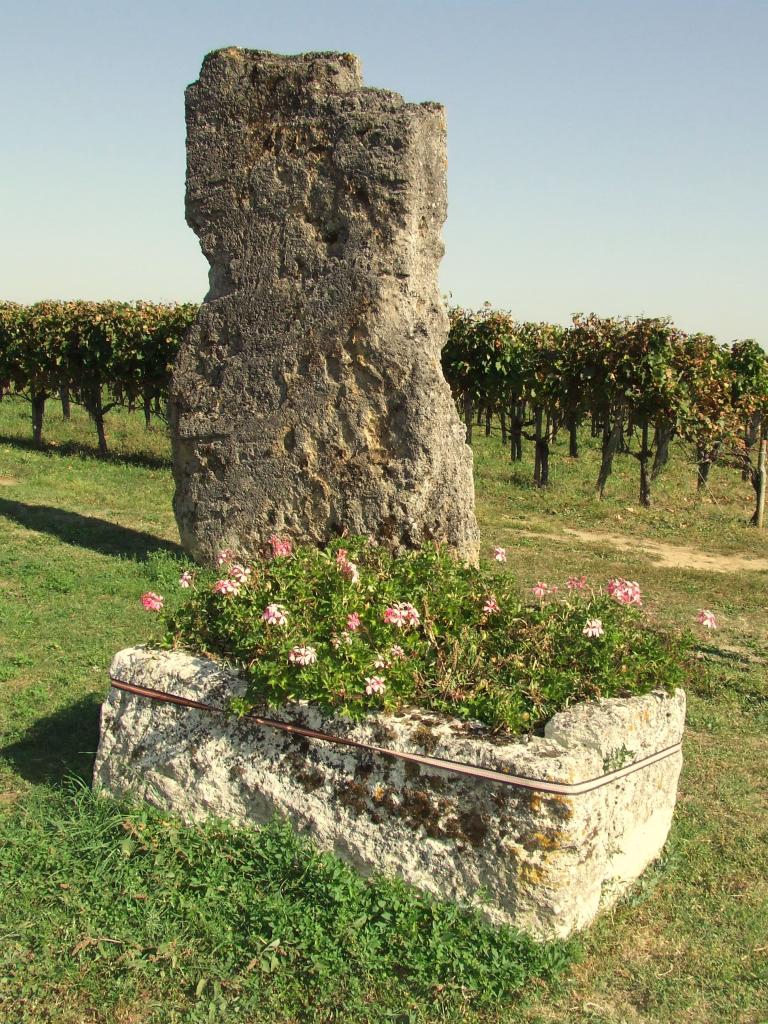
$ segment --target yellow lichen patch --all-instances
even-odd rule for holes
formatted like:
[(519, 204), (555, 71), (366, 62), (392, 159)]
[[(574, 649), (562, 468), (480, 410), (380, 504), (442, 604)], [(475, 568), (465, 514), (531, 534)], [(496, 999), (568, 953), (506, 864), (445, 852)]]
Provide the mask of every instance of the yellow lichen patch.
[(521, 861), (517, 867), (517, 872), (521, 885), (535, 885), (542, 884), (546, 878), (547, 873), (543, 866)]
[(572, 818), (574, 814), (573, 804), (570, 798), (556, 794), (550, 794), (547, 801), (548, 807), (555, 816), (561, 819), (568, 820)]
[(535, 791), (529, 791), (529, 807), (532, 813), (537, 813), (541, 810), (542, 802), (541, 795)]
[(534, 847), (538, 847), (543, 850), (552, 850), (559, 849), (562, 844), (563, 834), (556, 830), (548, 833), (538, 831), (533, 833), (531, 837), (531, 841)]

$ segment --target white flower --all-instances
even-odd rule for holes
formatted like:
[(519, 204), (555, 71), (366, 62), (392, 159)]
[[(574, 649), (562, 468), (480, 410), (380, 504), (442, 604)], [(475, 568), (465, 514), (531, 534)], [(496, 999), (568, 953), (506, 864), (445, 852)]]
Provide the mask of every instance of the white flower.
[(278, 604), (268, 604), (265, 608), (262, 615), (262, 620), (268, 624), (283, 627), (287, 625), (287, 613), (285, 608)]
[(383, 693), (386, 687), (385, 684), (385, 678), (378, 675), (365, 678), (366, 686), (366, 694), (371, 695)]
[(288, 659), (291, 664), (302, 666), (307, 666), (313, 664), (317, 661), (317, 655), (315, 649), (308, 645), (300, 645), (293, 647), (289, 653)]

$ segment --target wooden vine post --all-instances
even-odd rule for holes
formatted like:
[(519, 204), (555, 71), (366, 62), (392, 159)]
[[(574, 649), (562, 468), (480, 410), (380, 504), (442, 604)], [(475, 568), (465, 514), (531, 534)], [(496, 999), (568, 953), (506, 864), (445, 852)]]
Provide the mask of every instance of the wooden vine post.
[(766, 460), (768, 453), (768, 438), (765, 437), (765, 428), (761, 426), (757, 476), (758, 474), (757, 488), (756, 525), (758, 529), (762, 529), (764, 524), (764, 517), (766, 486), (766, 477), (767, 473)]

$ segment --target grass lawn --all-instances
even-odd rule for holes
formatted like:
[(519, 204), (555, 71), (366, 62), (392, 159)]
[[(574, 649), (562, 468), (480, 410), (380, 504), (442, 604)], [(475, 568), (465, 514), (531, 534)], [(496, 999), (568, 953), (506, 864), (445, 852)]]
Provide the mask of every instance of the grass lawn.
[(700, 639), (701, 673), (692, 681), (679, 809), (665, 855), (620, 906), (574, 944), (537, 947), (508, 932), (496, 933), (450, 907), (425, 900), (393, 882), (363, 883), (331, 857), (320, 856), (279, 824), (257, 831), (211, 826), (187, 830), (161, 814), (92, 797), (87, 789), (108, 665), (115, 649), (150, 637), (159, 624), (139, 606), (139, 594), (171, 584), (180, 554), (171, 508), (172, 484), (164, 431), (145, 432), (141, 417), (115, 413), (107, 421), (114, 457), (100, 462), (93, 454), (91, 426), (78, 410), (67, 424), (50, 402), (44, 451), (31, 448), (28, 405), (0, 401), (0, 1022), (138, 1024), (175, 1022), (420, 1021), (627, 1024), (638, 1022), (768, 1023), (768, 591), (768, 536), (748, 527), (753, 492), (732, 470), (714, 468), (707, 493), (697, 499), (693, 470), (679, 450), (655, 488), (653, 508), (638, 509), (636, 461), (620, 457), (603, 503), (592, 497), (598, 456), (586, 438), (580, 459), (568, 460), (557, 444), (547, 491), (531, 487), (531, 462), (511, 465), (495, 436), (475, 443), (477, 500), (484, 547), (503, 543), (521, 588), (583, 572), (599, 583), (616, 574), (640, 581), (653, 618), (686, 629), (700, 608), (714, 609), (722, 628)]

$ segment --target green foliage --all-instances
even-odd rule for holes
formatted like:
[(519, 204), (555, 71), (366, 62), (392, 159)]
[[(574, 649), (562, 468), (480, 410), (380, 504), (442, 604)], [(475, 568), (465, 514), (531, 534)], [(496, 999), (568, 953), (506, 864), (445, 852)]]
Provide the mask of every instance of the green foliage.
[[(243, 830), (212, 821), (192, 829), (156, 811), (99, 797), (84, 788), (71, 786), (52, 793), (43, 791), (6, 815), (0, 853), (0, 1009), (5, 1001), (23, 1021), (27, 1010), (49, 1004), (52, 988), (75, 984), (109, 1020), (122, 1003), (142, 1001), (149, 1021), (223, 1021), (326, 1020), (333, 1007), (344, 1006), (344, 1021), (392, 1020), (390, 1014), (439, 1006), (446, 1018), (460, 1019), (462, 1009), (492, 1007), (560, 974), (578, 952), (576, 942), (539, 944), (508, 928), (492, 928), (475, 913), (435, 900), (394, 880), (362, 878), (330, 854), (321, 854), (283, 822)], [(155, 1013), (146, 1005), (148, 993), (170, 986), (175, 995), (158, 1000)]]
[(681, 435), (693, 444), (701, 461), (714, 459), (720, 446), (730, 438), (734, 438), (741, 424), (738, 406), (733, 400), (735, 383), (730, 366), (730, 354), (726, 348), (718, 345), (712, 335), (694, 334), (684, 338), (675, 357), (675, 369), (679, 372), (686, 397), (684, 405), (680, 411), (679, 426)]
[[(250, 567), (250, 576), (235, 596), (215, 592), (215, 574), (198, 571), (191, 596), (170, 618), (168, 642), (227, 659), (239, 667), (250, 680), (247, 703), (237, 705), (242, 713), (258, 703), (308, 699), (356, 718), (369, 711), (415, 705), (521, 733), (536, 727), (574, 701), (673, 688), (683, 682), (683, 643), (648, 628), (638, 610), (625, 607), (598, 591), (573, 591), (566, 600), (544, 599), (525, 605), (510, 574), (461, 565), (443, 548), (431, 547), (397, 557), (363, 539), (346, 539), (340, 556), (338, 541), (324, 551), (301, 547), (294, 555), (261, 560)], [(400, 604), (414, 606), (419, 623), (400, 627), (387, 621), (386, 611)], [(317, 660), (307, 665), (290, 664), (292, 649), (311, 646)], [(266, 606), (277, 604), (287, 617), (284, 626), (263, 621)], [(588, 619), (600, 619), (604, 635), (590, 638), (582, 633)], [(350, 559), (359, 578), (352, 582), (341, 569)], [(384, 681), (382, 692), (366, 692), (373, 677)], [(348, 616), (359, 615), (360, 626), (348, 629)], [(224, 565), (221, 579), (241, 570)], [(488, 611), (489, 598), (495, 601), (499, 610)]]
[[(471, 441), (472, 406), (510, 416), (513, 429), (513, 461), (520, 460), (520, 436), (535, 442), (534, 483), (543, 487), (548, 481), (549, 448), (563, 424), (574, 433), (588, 415), (595, 432), (603, 434), (603, 456), (597, 485), (602, 498), (616, 451), (630, 452), (639, 460), (641, 472), (640, 503), (650, 505), (650, 482), (666, 465), (669, 443), (676, 434), (693, 446), (699, 467), (718, 459), (748, 472), (748, 452), (757, 437), (768, 405), (768, 356), (755, 341), (741, 341), (725, 347), (706, 335), (685, 335), (667, 318), (607, 318), (576, 313), (569, 329), (555, 325), (515, 322), (510, 314), (485, 307), (477, 313), (458, 308), (450, 310), (450, 335), (443, 353), (443, 371), (463, 409)], [(638, 427), (639, 447), (632, 452), (631, 440)], [(653, 473), (649, 475), (648, 462), (655, 448)], [(533, 435), (520, 428), (534, 425)]]
[(517, 338), (517, 325), (509, 314), (486, 307), (476, 313), (456, 307), (449, 310), (450, 331), (442, 356), (444, 374), (456, 394), (469, 395), (476, 400), (497, 401), (509, 390), (514, 390), (519, 383), (520, 392), (529, 377), (526, 348)]
[(192, 304), (157, 305), (144, 302), (57, 302), (45, 301), (26, 307), (11, 303), (0, 303), (0, 393), (11, 391), (27, 395), (33, 401), (33, 433), (38, 444), (41, 438), (43, 407), (46, 399), (63, 389), (86, 408), (96, 425), (101, 453), (106, 454), (107, 448), (103, 417), (117, 404), (126, 404), (131, 409), (136, 403), (166, 400), (172, 364), (181, 339), (195, 316), (198, 307)]
[(729, 376), (732, 388), (731, 400), (734, 406), (747, 416), (757, 411), (764, 416), (768, 402), (768, 357), (764, 349), (752, 338), (741, 341), (734, 341), (730, 347), (729, 358)]
[(26, 307), (13, 302), (0, 302), (0, 397), (12, 390), (19, 390), (25, 386), (21, 371), (20, 352), (26, 326)]
[[(28, 404), (14, 397), (0, 404), (0, 858), (12, 849), (0, 872), (5, 884), (0, 912), (0, 1020), (13, 1024), (225, 1024), (527, 1024), (574, 1024), (588, 1019), (663, 1024), (765, 1019), (768, 854), (764, 802), (768, 756), (768, 685), (765, 611), (755, 594), (763, 575), (740, 568), (717, 572), (667, 567), (643, 549), (645, 541), (674, 543), (722, 557), (768, 558), (768, 537), (743, 523), (751, 486), (717, 465), (709, 482), (714, 502), (695, 502), (695, 482), (674, 450), (655, 508), (627, 511), (634, 503), (626, 470), (619, 467), (613, 492), (604, 503), (593, 501), (591, 482), (599, 460), (599, 440), (582, 431), (580, 459), (559, 458), (563, 440), (556, 442), (558, 486), (538, 491), (510, 476), (508, 458), (494, 439), (479, 438), (474, 451), (479, 521), (486, 543), (507, 544), (509, 568), (524, 582), (561, 579), (577, 569), (595, 580), (618, 574), (641, 580), (650, 616), (679, 629), (691, 625), (697, 608), (710, 607), (723, 619), (719, 630), (699, 635), (699, 672), (686, 682), (689, 712), (681, 789), (668, 854), (622, 904), (583, 934), (584, 964), (556, 987), (531, 973), (521, 989), (522, 1005), (513, 995), (476, 1010), (451, 983), (420, 997), (394, 964), (388, 974), (367, 974), (356, 957), (322, 980), (304, 970), (274, 974), (232, 969), (233, 929), (242, 921), (239, 908), (228, 918), (227, 892), (215, 893), (222, 861), (245, 865), (225, 832), (211, 858), (212, 891), (206, 896), (207, 870), (195, 859), (195, 880), (176, 889), (178, 874), (195, 844), (196, 828), (178, 829), (177, 858), (168, 886), (156, 876), (158, 891), (138, 887), (142, 877), (118, 872), (116, 886), (108, 885), (114, 845), (132, 837), (126, 830), (106, 830), (106, 846), (90, 850), (105, 825), (101, 801), (68, 810), (70, 793), (49, 792), (69, 770), (89, 779), (111, 655), (163, 622), (143, 611), (137, 597), (149, 588), (168, 594), (183, 567), (171, 505), (173, 489), (165, 431), (146, 432), (139, 418), (117, 408), (111, 415), (114, 459), (93, 459), (88, 417), (76, 406), (67, 422), (56, 409), (49, 417), (50, 448), (34, 452), (26, 441)], [(249, 899), (260, 908), (262, 876), (247, 869), (234, 886), (237, 905)], [(298, 922), (314, 913), (297, 879), (286, 900), (285, 917)], [(209, 943), (184, 941), (209, 916)], [(472, 947), (491, 964), (495, 950), (490, 946)], [(617, 533), (627, 542), (616, 548), (604, 538)], [(246, 966), (266, 948), (258, 939)], [(583, 531), (578, 537), (560, 530), (565, 523)]]

